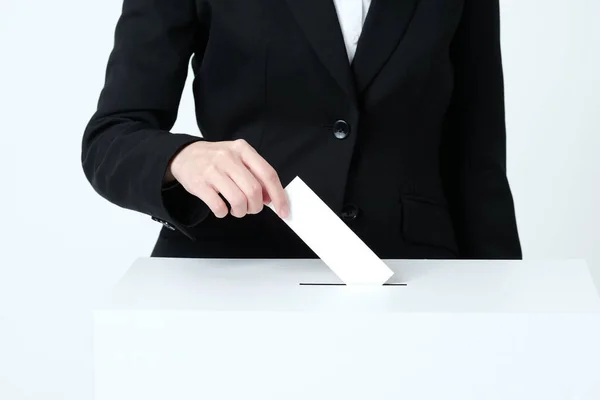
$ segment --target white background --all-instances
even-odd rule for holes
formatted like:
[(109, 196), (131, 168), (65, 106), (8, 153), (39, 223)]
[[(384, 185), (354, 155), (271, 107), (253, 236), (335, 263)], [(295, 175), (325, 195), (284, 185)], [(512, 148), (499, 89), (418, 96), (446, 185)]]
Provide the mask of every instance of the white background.
[[(160, 226), (147, 217), (117, 208), (98, 197), (85, 180), (80, 166), (81, 134), (96, 105), (122, 0), (0, 0), (0, 138), (2, 182), (2, 223), (0, 265), (0, 399), (84, 400), (92, 398), (91, 359), (91, 306), (97, 295), (114, 283), (137, 256), (149, 254)], [(600, 145), (600, 24), (600, 2), (593, 0), (502, 0), (503, 40), (506, 82), (509, 159), (509, 176), (515, 199), (525, 259), (581, 257), (600, 268), (600, 211), (600, 164), (596, 159)], [(175, 130), (197, 134), (189, 81)]]

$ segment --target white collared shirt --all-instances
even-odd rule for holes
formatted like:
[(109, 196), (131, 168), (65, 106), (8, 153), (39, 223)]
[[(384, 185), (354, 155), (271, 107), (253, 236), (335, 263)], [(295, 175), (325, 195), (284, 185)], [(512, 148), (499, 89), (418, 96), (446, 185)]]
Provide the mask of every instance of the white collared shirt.
[(353, 60), (366, 16), (372, 0), (334, 0), (334, 2), (345, 43), (350, 63)]

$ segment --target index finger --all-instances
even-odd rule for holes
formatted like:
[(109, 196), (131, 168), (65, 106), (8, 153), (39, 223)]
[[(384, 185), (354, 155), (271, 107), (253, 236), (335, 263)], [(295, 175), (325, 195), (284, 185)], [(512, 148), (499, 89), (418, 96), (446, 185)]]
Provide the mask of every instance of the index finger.
[(266, 191), (272, 201), (278, 215), (282, 218), (287, 218), (289, 215), (289, 204), (287, 195), (281, 183), (278, 175), (275, 169), (261, 156), (250, 145), (240, 153), (242, 160)]

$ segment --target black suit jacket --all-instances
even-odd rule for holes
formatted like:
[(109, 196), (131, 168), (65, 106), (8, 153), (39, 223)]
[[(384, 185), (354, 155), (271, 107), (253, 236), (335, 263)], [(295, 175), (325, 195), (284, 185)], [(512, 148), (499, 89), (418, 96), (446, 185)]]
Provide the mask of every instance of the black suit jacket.
[(382, 258), (521, 258), (521, 253), (511, 192), (506, 173), (506, 141), (498, 0), (373, 0), (353, 62), (350, 66), (332, 0), (125, 0), (97, 109), (84, 132), (82, 158), (84, 172), (96, 191), (114, 204), (152, 216), (164, 225), (152, 255), (179, 257), (311, 257), (315, 256), (269, 208), (255, 216), (216, 219), (202, 202), (178, 186), (163, 187), (163, 176), (171, 159), (183, 147), (202, 138), (171, 131), (192, 57), (197, 122), (205, 140), (216, 141), (244, 138), (277, 170), (284, 186), (298, 175)]

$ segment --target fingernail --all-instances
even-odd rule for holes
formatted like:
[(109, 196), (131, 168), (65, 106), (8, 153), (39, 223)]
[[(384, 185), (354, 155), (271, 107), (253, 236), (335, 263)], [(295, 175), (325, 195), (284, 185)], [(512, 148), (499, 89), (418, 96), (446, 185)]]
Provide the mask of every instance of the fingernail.
[(290, 213), (289, 209), (287, 206), (283, 206), (280, 213), (281, 218), (288, 218)]

